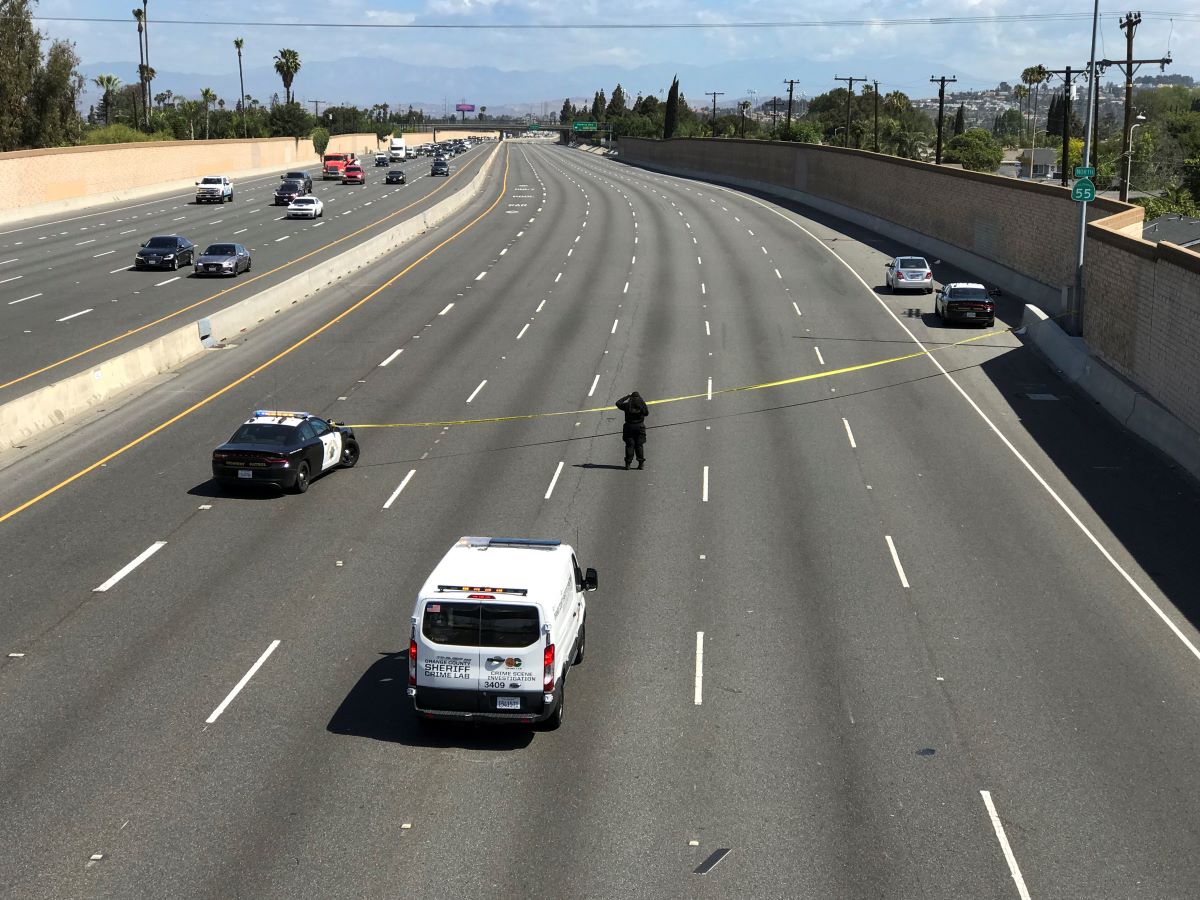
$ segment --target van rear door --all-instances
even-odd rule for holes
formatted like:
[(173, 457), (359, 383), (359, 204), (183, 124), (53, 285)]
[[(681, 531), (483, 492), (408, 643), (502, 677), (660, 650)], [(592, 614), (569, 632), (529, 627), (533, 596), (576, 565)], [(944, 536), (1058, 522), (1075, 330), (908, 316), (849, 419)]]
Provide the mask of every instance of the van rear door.
[(540, 712), (542, 705), (542, 687), (544, 640), (538, 606), (530, 604), (486, 603), (481, 605), (480, 626), (480, 639), (483, 688), (482, 711), (502, 713)]
[(431, 599), (425, 601), (418, 624), (417, 635), (418, 649), (416, 675), (419, 703), (422, 708), (472, 712), (477, 710), (482, 671), (478, 641), (479, 633), (479, 602)]

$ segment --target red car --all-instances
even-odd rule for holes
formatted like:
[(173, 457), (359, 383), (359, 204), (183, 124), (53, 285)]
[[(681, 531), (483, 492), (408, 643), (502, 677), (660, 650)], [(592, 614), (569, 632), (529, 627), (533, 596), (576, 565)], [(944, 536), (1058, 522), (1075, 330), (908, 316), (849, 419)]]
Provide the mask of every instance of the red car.
[(355, 164), (351, 164), (344, 168), (342, 179), (342, 184), (365, 184), (365, 173), (361, 165)]

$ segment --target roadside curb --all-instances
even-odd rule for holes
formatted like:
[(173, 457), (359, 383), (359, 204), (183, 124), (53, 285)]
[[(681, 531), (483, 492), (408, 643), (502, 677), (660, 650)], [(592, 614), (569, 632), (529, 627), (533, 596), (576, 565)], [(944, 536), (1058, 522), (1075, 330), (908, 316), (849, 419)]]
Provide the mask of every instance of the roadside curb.
[(155, 339), (28, 394), (0, 404), (0, 448), (8, 449), (24, 443), (35, 435), (65, 423), (135, 385), (179, 367), (202, 354), (206, 348), (229, 341), (290, 310), (322, 290), (375, 261), (442, 222), (466, 206), (481, 193), (501, 147), (498, 143), (471, 181), (438, 203), (372, 238), (282, 282), (204, 318), (193, 321)]

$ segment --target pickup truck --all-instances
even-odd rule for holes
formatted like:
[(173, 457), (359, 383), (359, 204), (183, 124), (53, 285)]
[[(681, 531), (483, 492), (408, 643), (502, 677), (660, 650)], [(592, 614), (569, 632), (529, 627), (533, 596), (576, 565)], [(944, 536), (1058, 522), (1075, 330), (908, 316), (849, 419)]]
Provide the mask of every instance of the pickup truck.
[(233, 198), (233, 186), (231, 180), (224, 176), (205, 176), (197, 182), (196, 203), (214, 202), (223, 203), (227, 201), (232, 202)]
[(353, 152), (346, 153), (328, 153), (324, 155), (322, 165), (322, 179), (341, 179), (346, 166), (358, 164), (357, 158)]

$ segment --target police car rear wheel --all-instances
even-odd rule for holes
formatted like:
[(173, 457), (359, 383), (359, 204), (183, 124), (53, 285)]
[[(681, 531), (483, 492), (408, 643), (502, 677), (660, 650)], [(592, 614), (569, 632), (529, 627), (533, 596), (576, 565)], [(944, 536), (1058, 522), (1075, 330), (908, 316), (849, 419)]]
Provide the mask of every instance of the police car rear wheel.
[(307, 491), (309, 484), (309, 466), (307, 462), (301, 462), (297, 470), (296, 478), (293, 489), (297, 494), (301, 494)]
[(356, 441), (347, 441), (343, 449), (341, 460), (341, 466), (347, 468), (353, 467), (357, 462), (359, 458), (359, 446)]

